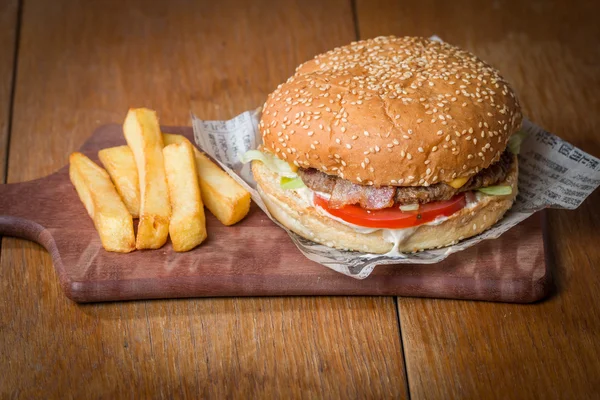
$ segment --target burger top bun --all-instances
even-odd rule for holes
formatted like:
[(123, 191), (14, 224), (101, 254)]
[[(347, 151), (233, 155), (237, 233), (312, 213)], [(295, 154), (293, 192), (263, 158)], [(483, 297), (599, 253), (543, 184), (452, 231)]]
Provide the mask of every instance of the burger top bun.
[(320, 55), (298, 67), (295, 74), (268, 96), (259, 126), (264, 142), (264, 149), (291, 163), (304, 168), (314, 168), (362, 185), (425, 186), (471, 176), (498, 160), (512, 134), (520, 128), (522, 117), (519, 103), (512, 89), (496, 70), (470, 53), (448, 44), (417, 37), (379, 37), (374, 39), (355, 42)]

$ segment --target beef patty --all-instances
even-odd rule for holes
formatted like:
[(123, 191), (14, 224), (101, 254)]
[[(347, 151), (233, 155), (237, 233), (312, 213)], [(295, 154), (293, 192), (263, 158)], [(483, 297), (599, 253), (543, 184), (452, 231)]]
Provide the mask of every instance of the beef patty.
[(299, 169), (298, 173), (306, 186), (315, 191), (332, 194), (328, 204), (333, 208), (339, 208), (349, 204), (359, 204), (363, 208), (375, 210), (390, 207), (395, 204), (412, 204), (448, 200), (458, 193), (470, 191), (483, 187), (491, 186), (504, 181), (513, 161), (513, 156), (507, 149), (497, 162), (484, 169), (472, 177), (461, 187), (457, 189), (443, 182), (428, 186), (384, 186), (380, 187), (359, 185), (338, 177), (328, 175), (316, 169)]

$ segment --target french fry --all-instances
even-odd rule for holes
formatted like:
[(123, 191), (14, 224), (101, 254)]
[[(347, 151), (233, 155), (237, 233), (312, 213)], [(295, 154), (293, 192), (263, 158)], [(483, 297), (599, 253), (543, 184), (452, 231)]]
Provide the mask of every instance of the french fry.
[[(185, 136), (177, 134), (163, 133), (163, 141), (165, 146), (172, 144), (187, 142), (191, 143)], [(193, 144), (193, 146), (195, 153), (200, 151), (194, 146)]]
[(140, 201), (139, 221), (136, 242), (136, 249), (156, 249), (162, 247), (167, 240), (171, 210), (168, 194), (162, 150), (163, 146), (163, 140), (155, 111), (143, 108), (130, 109), (125, 120), (123, 128), (126, 140), (133, 154), (139, 175)]
[(204, 210), (199, 187), (193, 148), (187, 140), (181, 143), (168, 145), (163, 149), (164, 161), (170, 200), (172, 209), (169, 231), (174, 251), (178, 252), (189, 251), (204, 241), (207, 235)]
[(117, 192), (107, 172), (81, 153), (75, 152), (70, 155), (69, 177), (94, 224), (99, 235), (103, 246), (108, 251), (128, 253), (135, 250), (135, 240), (132, 217)]
[(139, 218), (140, 199), (139, 178), (136, 163), (130, 148), (127, 145), (103, 149), (99, 151), (98, 155), (101, 161), (111, 178), (116, 188), (116, 189), (133, 218)]
[[(246, 216), (249, 211), (251, 200), (250, 193), (240, 185), (207, 156), (194, 147), (194, 152), (198, 174), (202, 199), (205, 205), (218, 220), (225, 225), (231, 225), (236, 223)], [(165, 146), (174, 143), (189, 142), (185, 137), (181, 135), (164, 133), (163, 135)]]

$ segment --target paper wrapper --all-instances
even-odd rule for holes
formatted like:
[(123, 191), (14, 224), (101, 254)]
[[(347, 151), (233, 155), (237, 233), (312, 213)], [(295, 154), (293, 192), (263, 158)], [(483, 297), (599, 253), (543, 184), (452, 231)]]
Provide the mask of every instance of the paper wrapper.
[(600, 160), (584, 152), (527, 120), (523, 122), (523, 129), (528, 134), (521, 144), (519, 159), (519, 193), (513, 206), (494, 227), (481, 234), (449, 247), (393, 256), (337, 250), (305, 239), (286, 229), (273, 219), (256, 189), (256, 183), (252, 176), (249, 164), (243, 165), (239, 160), (239, 155), (256, 148), (261, 142), (258, 126), (260, 111), (246, 111), (230, 121), (203, 121), (192, 115), (195, 140), (198, 146), (216, 160), (230, 175), (250, 192), (254, 201), (273, 221), (286, 230), (295, 244), (306, 257), (338, 272), (360, 279), (366, 278), (378, 264), (427, 264), (440, 262), (451, 254), (458, 252), (487, 239), (494, 239), (535, 212), (547, 207), (573, 209), (579, 206), (600, 184)]

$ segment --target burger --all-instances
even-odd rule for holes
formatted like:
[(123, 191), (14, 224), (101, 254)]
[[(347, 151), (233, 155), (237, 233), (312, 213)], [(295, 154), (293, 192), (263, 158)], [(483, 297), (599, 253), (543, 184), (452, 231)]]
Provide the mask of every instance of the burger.
[(263, 141), (260, 149), (247, 152), (259, 193), (272, 216), (288, 229), (307, 239), (334, 248), (372, 253), (411, 252), (451, 245), (489, 229), (510, 209), (517, 193), (518, 164), (516, 155), (506, 148), (512, 135), (520, 129), (522, 118), (519, 102), (509, 84), (496, 70), (469, 52), (448, 44), (417, 37), (380, 37), (373, 39), (355, 42), (320, 55), (298, 67), (293, 76), (271, 93), (263, 107), (259, 128)]

